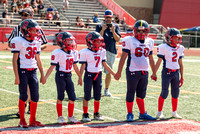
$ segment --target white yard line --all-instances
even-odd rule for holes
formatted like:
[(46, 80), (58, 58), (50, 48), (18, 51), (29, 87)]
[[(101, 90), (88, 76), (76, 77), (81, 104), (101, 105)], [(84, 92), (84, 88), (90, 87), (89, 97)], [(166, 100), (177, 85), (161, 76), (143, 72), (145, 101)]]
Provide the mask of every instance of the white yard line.
[[(19, 95), (19, 93), (18, 93), (4, 89), (0, 88), (0, 90), (6, 92), (11, 93), (17, 95)], [(121, 121), (110, 117), (104, 116), (103, 117), (103, 118), (113, 121)], [(57, 105), (56, 104), (56, 103), (45, 101), (47, 100), (40, 99), (40, 101), (45, 102), (49, 104)], [(82, 113), (83, 111), (75, 108), (74, 110), (75, 110)], [(67, 106), (63, 106), (65, 108), (69, 108)], [(94, 114), (89, 112), (87, 112), (92, 115)]]

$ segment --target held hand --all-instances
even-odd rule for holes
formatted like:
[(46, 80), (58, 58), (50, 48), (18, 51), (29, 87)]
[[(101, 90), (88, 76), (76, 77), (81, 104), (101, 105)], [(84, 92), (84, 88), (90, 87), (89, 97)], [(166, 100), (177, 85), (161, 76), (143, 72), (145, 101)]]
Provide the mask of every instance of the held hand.
[(78, 83), (78, 85), (82, 86), (82, 79), (79, 78)]
[(114, 77), (116, 80), (119, 80), (121, 76), (121, 73), (117, 72)]
[(13, 84), (18, 85), (20, 84), (20, 82), (19, 77), (17, 78), (15, 78), (15, 83)]
[(157, 81), (157, 77), (156, 74), (152, 74), (151, 77), (152, 80)]
[(45, 84), (46, 82), (46, 80), (44, 76), (41, 76), (40, 81), (40, 83)]
[(184, 81), (183, 77), (181, 77), (181, 79), (179, 81), (179, 87), (181, 87), (182, 86)]

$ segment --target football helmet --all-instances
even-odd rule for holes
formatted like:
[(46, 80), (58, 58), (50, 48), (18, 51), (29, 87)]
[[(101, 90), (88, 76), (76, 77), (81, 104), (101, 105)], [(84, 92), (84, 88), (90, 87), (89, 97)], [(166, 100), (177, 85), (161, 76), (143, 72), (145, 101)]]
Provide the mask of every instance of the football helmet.
[(93, 49), (92, 48), (96, 51), (97, 51), (105, 46), (103, 37), (97, 32), (91, 32), (87, 34), (85, 40), (86, 38), (86, 42), (89, 49)]
[(143, 39), (147, 38), (149, 31), (149, 25), (146, 21), (142, 20), (139, 20), (135, 22), (134, 29), (134, 35), (136, 39), (141, 40), (145, 40)]
[(168, 29), (165, 35), (165, 38), (168, 44), (169, 43), (172, 47), (176, 47), (178, 43), (179, 44), (180, 43), (181, 45), (182, 41), (182, 35), (181, 35), (179, 30), (175, 28), (171, 28), (169, 29)]
[[(41, 34), (39, 32), (40, 28), (41, 29), (36, 21), (35, 21), (31, 19), (27, 19), (23, 21), (22, 22), (20, 26), (21, 31), (24, 37), (27, 38), (27, 37), (31, 39), (32, 40), (36, 39), (35, 38), (35, 37), (39, 40), (41, 38)], [(31, 31), (35, 30), (37, 31), (35, 33)]]
[(56, 39), (58, 46), (62, 47), (60, 48), (65, 48), (69, 51), (73, 50), (71, 49), (76, 49), (76, 45), (75, 38), (70, 32), (62, 32), (58, 34), (56, 38)]

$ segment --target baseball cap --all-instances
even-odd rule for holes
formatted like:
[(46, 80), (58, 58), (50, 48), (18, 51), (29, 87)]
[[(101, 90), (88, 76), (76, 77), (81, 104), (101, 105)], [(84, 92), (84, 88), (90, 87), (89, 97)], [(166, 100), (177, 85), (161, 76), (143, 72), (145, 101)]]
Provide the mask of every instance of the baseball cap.
[(113, 17), (113, 12), (110, 10), (106, 10), (104, 14), (104, 17)]
[(31, 9), (30, 8), (26, 8), (21, 10), (20, 9), (19, 14), (22, 15), (22, 13), (25, 13), (31, 16), (33, 16), (33, 13)]

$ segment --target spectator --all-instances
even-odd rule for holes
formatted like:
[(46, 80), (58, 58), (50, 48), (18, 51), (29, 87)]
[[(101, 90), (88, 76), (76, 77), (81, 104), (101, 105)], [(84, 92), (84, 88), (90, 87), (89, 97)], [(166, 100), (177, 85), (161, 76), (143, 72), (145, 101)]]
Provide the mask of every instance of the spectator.
[(49, 12), (53, 15), (54, 14), (54, 10), (52, 6), (53, 5), (49, 5), (48, 9), (47, 7), (47, 12)]
[(120, 20), (119, 15), (117, 15), (114, 20), (115, 23), (120, 24)]
[(26, 0), (24, 3), (24, 8), (29, 8), (30, 5), (28, 0)]
[(87, 29), (91, 28), (89, 26), (91, 22), (92, 24), (92, 22), (88, 17), (87, 20), (85, 24), (85, 28), (89, 28)]
[(126, 36), (133, 36), (133, 30), (132, 26), (129, 26), (127, 30), (126, 31)]
[(21, 3), (18, 8), (18, 12), (19, 11), (23, 10), (23, 5)]
[(18, 8), (22, 5), (20, 0), (16, 0), (16, 2), (18, 9), (20, 9)]
[(79, 26), (80, 18), (78, 15), (76, 18), (76, 26)]
[(41, 20), (42, 25), (44, 25), (44, 21), (46, 16), (45, 17), (45, 12), (43, 12), (45, 11), (41, 12), (40, 17), (37, 19)]
[(121, 20), (121, 24), (123, 28), (123, 30), (126, 30), (126, 26), (125, 17)]
[(1, 0), (1, 6), (5, 7), (4, 8), (5, 10), (7, 6), (8, 8), (8, 4), (7, 0)]
[(4, 25), (4, 27), (7, 26), (9, 26), (10, 22), (10, 16), (8, 16), (8, 9), (5, 9), (4, 13), (3, 11), (2, 14), (2, 21)]
[(63, 0), (63, 11), (65, 9), (69, 9), (69, 0)]
[(98, 13), (95, 13), (93, 17), (93, 23), (100, 23), (100, 20), (98, 18)]
[(53, 20), (58, 21), (54, 23), (57, 25), (55, 26), (60, 26), (60, 28), (62, 23), (60, 21), (60, 17), (58, 13), (58, 12), (57, 10), (53, 16)]
[[(115, 61), (116, 53), (117, 55), (116, 42), (118, 42), (119, 41), (121, 36), (120, 31), (120, 30), (119, 26), (114, 23), (112, 23), (113, 13), (111, 10), (106, 10), (104, 14), (105, 22), (102, 23), (96, 26), (96, 31), (100, 33), (102, 37), (104, 37), (105, 46), (106, 52), (107, 62), (111, 69)], [(106, 73), (105, 84), (104, 96), (105, 95), (110, 97), (112, 95), (109, 91), (109, 88), (111, 80), (111, 75), (105, 68), (104, 72)]]
[(38, 14), (41, 14), (41, 12), (44, 12), (44, 7), (43, 2), (40, 2), (38, 6), (37, 5), (38, 10)]
[(18, 8), (16, 3), (15, 0), (12, 0), (11, 5), (11, 9), (13, 13), (17, 13), (18, 12)]
[(52, 20), (53, 18), (53, 14), (52, 16), (51, 11), (47, 11), (46, 18), (46, 20)]
[(81, 17), (79, 24), (78, 23), (79, 27), (83, 28), (84, 26), (85, 28), (85, 23), (84, 23), (82, 18)]
[(34, 12), (34, 13), (38, 13), (37, 9), (38, 11), (37, 6), (37, 5), (35, 1), (34, 0), (31, 6)]

